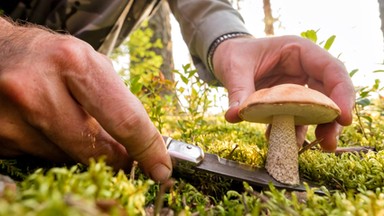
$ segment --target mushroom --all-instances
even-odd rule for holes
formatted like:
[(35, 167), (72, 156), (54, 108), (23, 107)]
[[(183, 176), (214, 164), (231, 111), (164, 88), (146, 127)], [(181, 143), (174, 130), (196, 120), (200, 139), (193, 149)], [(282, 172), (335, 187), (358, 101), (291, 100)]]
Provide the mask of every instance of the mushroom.
[(296, 140), (295, 125), (299, 125), (322, 124), (334, 121), (341, 113), (339, 108), (330, 98), (319, 92), (300, 85), (292, 84), (283, 84), (268, 88), (258, 90), (248, 97), (240, 107), (239, 112), (240, 119), (251, 122), (271, 124), (271, 129), (269, 137), (269, 144), (266, 162), (266, 168), (268, 172), (273, 178), (282, 183), (292, 185), (296, 185), (300, 183), (298, 162), (298, 154), (299, 148)]

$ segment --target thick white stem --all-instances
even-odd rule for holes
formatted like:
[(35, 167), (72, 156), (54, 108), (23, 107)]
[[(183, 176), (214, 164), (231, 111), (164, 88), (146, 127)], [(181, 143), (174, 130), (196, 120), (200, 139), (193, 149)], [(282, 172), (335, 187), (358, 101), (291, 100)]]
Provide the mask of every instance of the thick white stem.
[(279, 115), (273, 117), (272, 125), (269, 140), (269, 146), (267, 156), (266, 164), (266, 168), (270, 175), (275, 178), (279, 182), (291, 185), (296, 185), (300, 183), (299, 175), (298, 160), (298, 147), (296, 141), (295, 126), (294, 121), (294, 117), (289, 115)]

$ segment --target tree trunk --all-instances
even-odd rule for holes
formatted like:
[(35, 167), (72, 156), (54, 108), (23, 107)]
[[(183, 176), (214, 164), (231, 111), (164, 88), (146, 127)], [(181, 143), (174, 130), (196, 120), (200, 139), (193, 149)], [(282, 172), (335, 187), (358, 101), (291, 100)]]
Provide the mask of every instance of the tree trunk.
[(150, 18), (148, 25), (148, 27), (153, 30), (154, 33), (151, 42), (153, 42), (160, 38), (162, 42), (163, 46), (162, 48), (153, 48), (156, 54), (160, 55), (163, 59), (163, 63), (160, 69), (165, 79), (169, 80), (174, 81), (173, 73), (174, 65), (172, 51), (171, 27), (170, 16), (170, 10), (167, 3), (163, 1), (154, 15)]
[(275, 19), (272, 15), (272, 11), (271, 7), (270, 0), (263, 0), (263, 4), (264, 14), (264, 21), (265, 27), (264, 31), (266, 35), (274, 35), (274, 29), (273, 25), (276, 20)]
[(379, 5), (379, 9), (381, 22), (381, 30), (384, 38), (384, 0), (378, 0)]

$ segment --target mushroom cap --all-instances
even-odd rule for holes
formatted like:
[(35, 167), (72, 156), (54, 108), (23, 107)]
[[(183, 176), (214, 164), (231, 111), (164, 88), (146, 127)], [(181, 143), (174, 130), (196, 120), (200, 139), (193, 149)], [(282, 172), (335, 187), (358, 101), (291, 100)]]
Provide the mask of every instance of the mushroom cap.
[(296, 84), (283, 84), (268, 88), (258, 90), (248, 97), (240, 107), (239, 112), (239, 117), (245, 121), (261, 123), (272, 123), (272, 117), (276, 115), (293, 115), (295, 120), (295, 125), (300, 125), (321, 124), (331, 122), (339, 116), (341, 112), (339, 108), (330, 98), (318, 91)]

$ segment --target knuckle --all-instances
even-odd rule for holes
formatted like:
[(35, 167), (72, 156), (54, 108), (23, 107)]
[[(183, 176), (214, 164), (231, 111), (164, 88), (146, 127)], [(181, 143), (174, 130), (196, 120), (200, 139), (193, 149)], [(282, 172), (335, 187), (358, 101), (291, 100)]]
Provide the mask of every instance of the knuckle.
[(28, 107), (28, 101), (30, 100), (28, 96), (27, 97), (27, 92), (25, 88), (25, 83), (22, 76), (18, 76), (17, 73), (5, 73), (0, 76), (0, 91), (3, 97), (6, 101), (11, 102), (20, 106), (20, 105), (24, 107)]
[(125, 117), (120, 119), (115, 126), (113, 126), (112, 130), (116, 137), (120, 140), (131, 140), (135, 134), (139, 131), (143, 129), (145, 124), (146, 124), (145, 118), (144, 118), (140, 115), (137, 113), (131, 113), (129, 114), (125, 114)]
[(93, 47), (86, 43), (70, 36), (64, 36), (54, 43), (55, 49), (53, 56), (54, 62), (58, 65), (61, 70), (61, 74), (64, 78), (73, 79), (79, 79), (85, 81), (85, 77), (95, 76), (103, 71), (114, 70), (112, 62), (108, 57), (101, 54), (94, 50)]
[[(78, 67), (82, 68), (86, 67), (88, 62), (91, 57), (90, 56), (91, 51), (94, 51), (92, 47), (84, 42), (70, 36), (63, 36), (58, 38), (54, 43), (53, 57), (54, 61), (65, 68), (71, 68)], [(80, 72), (85, 70), (76, 70)]]
[(141, 112), (135, 112), (125, 116), (113, 126), (111, 135), (119, 142), (123, 144), (128, 151), (131, 156), (140, 161), (149, 154), (146, 153), (153, 151), (153, 148), (157, 145), (154, 145), (159, 139), (160, 134), (158, 132), (155, 126), (150, 121), (148, 116)]

